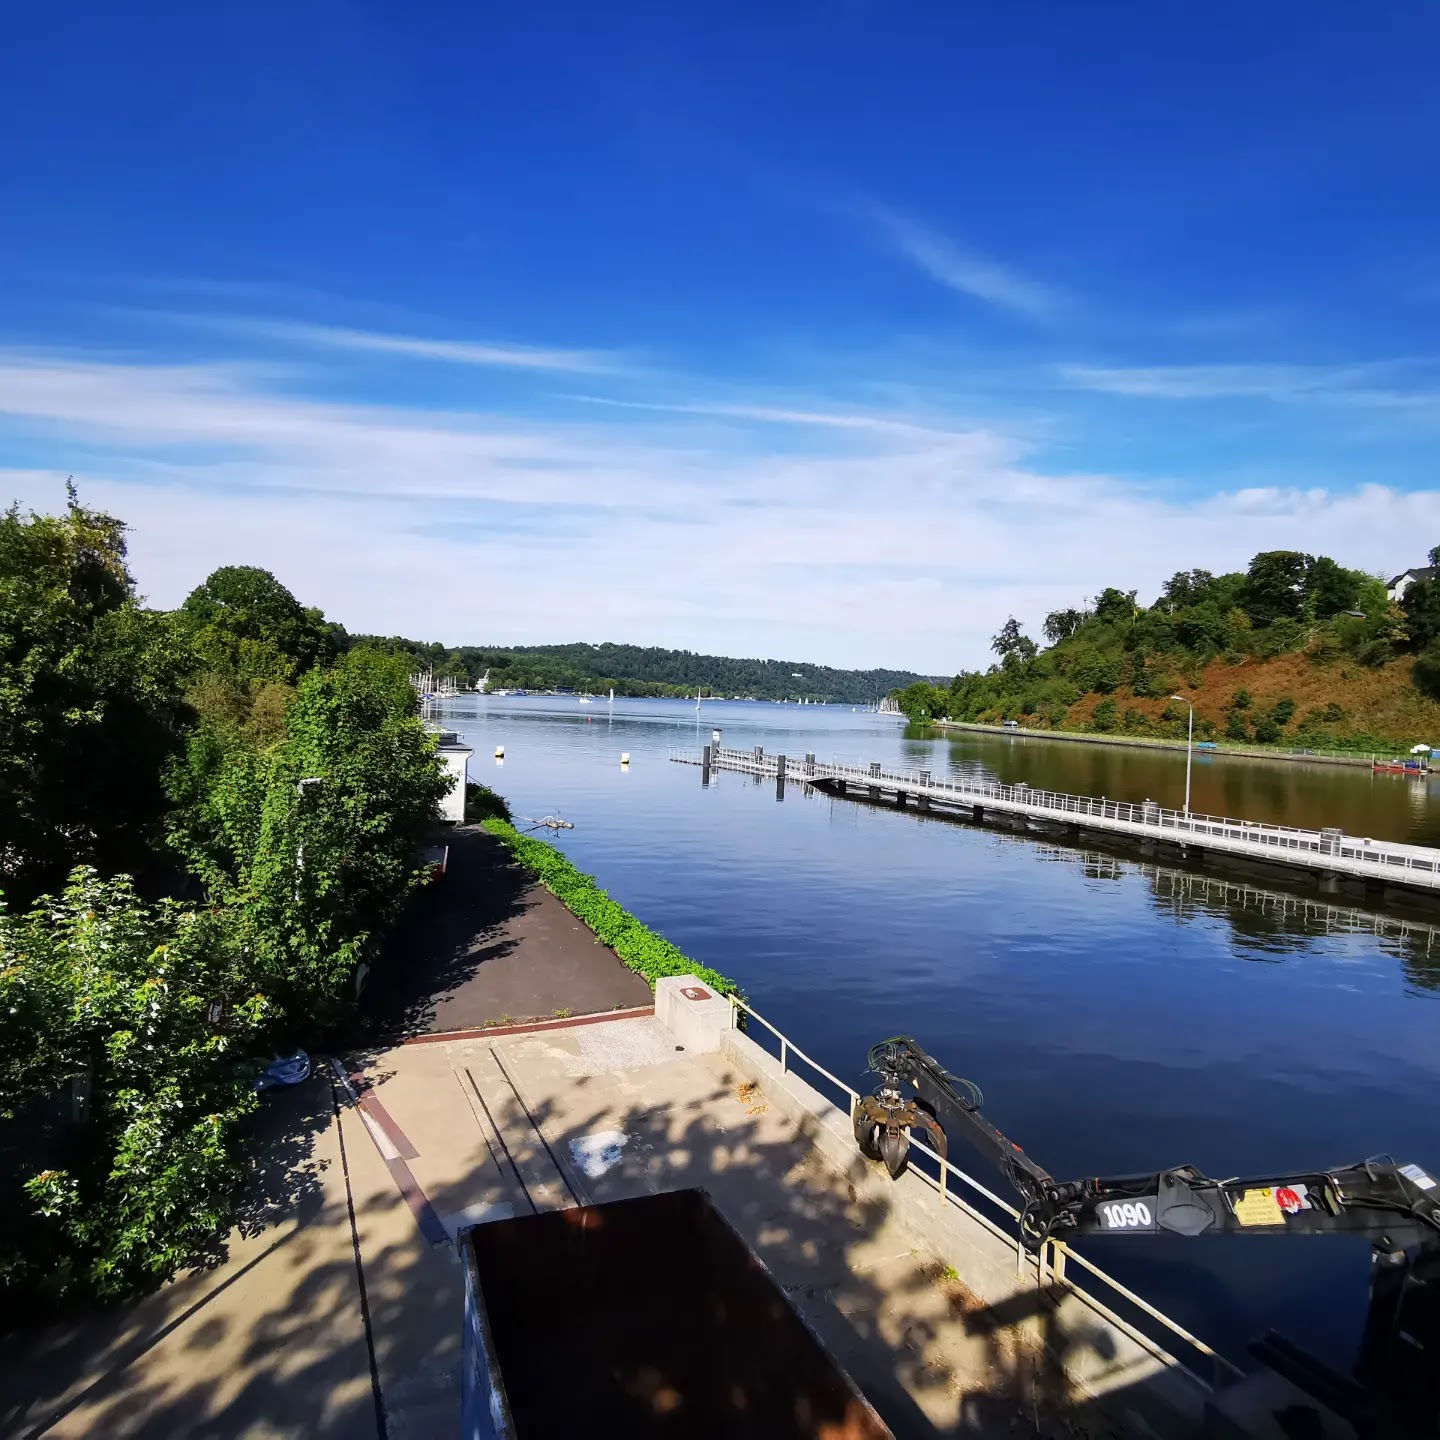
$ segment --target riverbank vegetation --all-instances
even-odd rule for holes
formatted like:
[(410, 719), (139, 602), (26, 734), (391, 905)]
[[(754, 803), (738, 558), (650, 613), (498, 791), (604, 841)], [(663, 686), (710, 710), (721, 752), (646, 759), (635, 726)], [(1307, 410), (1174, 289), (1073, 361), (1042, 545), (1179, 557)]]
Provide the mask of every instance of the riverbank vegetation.
[(1029, 728), (1184, 738), (1192, 703), (1197, 737), (1250, 745), (1387, 750), (1440, 739), (1440, 580), (1419, 580), (1392, 604), (1381, 579), (1341, 566), (1328, 557), (1280, 550), (1256, 555), (1246, 571), (1216, 576), (1202, 570), (1178, 572), (1151, 605), (1141, 605), (1135, 591), (1107, 588), (1092, 602), (1051, 612), (1043, 623), (1044, 649), (1011, 618), (991, 642), (998, 661), (982, 672), (960, 672), (947, 687), (919, 681), (895, 693), (911, 720), (1017, 721)]
[(455, 678), (460, 688), (470, 688), (488, 672), (492, 689), (563, 690), (602, 694), (613, 688), (618, 696), (694, 697), (698, 689), (708, 695), (776, 700), (787, 699), (870, 705), (893, 690), (922, 678), (911, 672), (888, 670), (842, 670), (795, 661), (744, 659), (633, 645), (580, 643), (524, 647), (447, 647), (394, 637), (358, 636), (355, 641), (403, 655), (411, 668)]
[(737, 986), (727, 978), (693, 960), (630, 913), (604, 891), (594, 877), (576, 868), (559, 849), (533, 836), (520, 833), (507, 819), (493, 814), (481, 822), (484, 829), (503, 842), (514, 856), (631, 969), (644, 977), (653, 987), (659, 978), (692, 974), (721, 994), (737, 993)]
[(0, 514), (0, 1147), (0, 1289), (10, 1310), (123, 1294), (194, 1258), (225, 1220), (244, 1165), (245, 1122), (255, 1104), (253, 1081), (266, 1056), (345, 1033), (362, 980), (401, 904), (424, 878), (417, 854), (447, 784), (399, 657), (356, 645), (262, 569), (219, 569), (173, 613), (146, 608), (127, 569), (124, 524), (83, 506), (73, 491), (64, 515)]

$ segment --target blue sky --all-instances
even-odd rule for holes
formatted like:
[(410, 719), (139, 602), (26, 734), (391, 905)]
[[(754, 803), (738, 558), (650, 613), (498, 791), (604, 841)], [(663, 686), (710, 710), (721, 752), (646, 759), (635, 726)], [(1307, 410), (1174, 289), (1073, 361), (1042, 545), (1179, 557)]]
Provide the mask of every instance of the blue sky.
[(0, 88), (0, 490), (36, 508), (54, 507), (71, 472), (87, 497), (130, 520), (136, 576), (155, 604), (174, 604), (217, 563), (258, 562), (352, 628), (476, 643), (611, 639), (939, 672), (985, 662), (987, 637), (1013, 612), (1034, 629), (1047, 610), (1115, 584), (1150, 596), (1176, 567), (1236, 568), (1259, 548), (1304, 547), (1377, 572), (1404, 569), (1440, 540), (1440, 86), (1440, 9), (1427, 5), (746, 4), (404, 7), (368, 4), (22, 7), (7, 19)]

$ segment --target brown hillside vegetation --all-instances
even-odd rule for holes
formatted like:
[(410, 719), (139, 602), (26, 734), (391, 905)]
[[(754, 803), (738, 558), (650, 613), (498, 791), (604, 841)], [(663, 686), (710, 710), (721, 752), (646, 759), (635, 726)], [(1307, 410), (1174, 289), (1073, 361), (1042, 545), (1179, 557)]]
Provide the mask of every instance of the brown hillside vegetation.
[[(1376, 668), (1345, 660), (1322, 664), (1295, 652), (1266, 659), (1248, 657), (1232, 665), (1215, 660), (1190, 681), (1181, 681), (1175, 691), (1194, 703), (1197, 734), (1208, 720), (1217, 736), (1222, 735), (1237, 692), (1244, 690), (1251, 696), (1250, 715), (1266, 711), (1288, 696), (1295, 704), (1294, 720), (1284, 728), (1288, 740), (1312, 712), (1325, 740), (1338, 744), (1379, 738), (1403, 748), (1422, 742), (1440, 746), (1440, 704), (1421, 696), (1411, 681), (1412, 659), (1408, 656)], [(1164, 721), (1166, 711), (1176, 709), (1168, 698), (1138, 697), (1126, 686), (1111, 695), (1086, 694), (1068, 709), (1063, 729), (1092, 729), (1095, 706), (1111, 698), (1121, 718), (1129, 711), (1144, 715), (1147, 733), (1184, 736), (1185, 722)], [(1338, 719), (1319, 719), (1329, 706), (1339, 706), (1344, 716)], [(1118, 734), (1135, 726), (1115, 725)]]

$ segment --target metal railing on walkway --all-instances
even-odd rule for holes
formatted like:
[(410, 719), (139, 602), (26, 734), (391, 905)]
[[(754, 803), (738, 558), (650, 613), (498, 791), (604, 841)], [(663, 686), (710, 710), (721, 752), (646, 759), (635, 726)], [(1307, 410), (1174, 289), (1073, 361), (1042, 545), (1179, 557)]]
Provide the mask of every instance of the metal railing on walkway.
[[(944, 1202), (954, 1205), (992, 1234), (1016, 1248), (1017, 1276), (1032, 1272), (1039, 1287), (1056, 1287), (1074, 1295), (1090, 1309), (1116, 1327), (1155, 1358), (1209, 1392), (1243, 1373), (1240, 1368), (1065, 1242), (1051, 1238), (1032, 1256), (1019, 1241), (1020, 1210), (912, 1135), (909, 1149), (925, 1157), (933, 1167), (911, 1163), (910, 1170), (936, 1191)], [(844, 1097), (844, 1108), (852, 1121), (861, 1094), (812, 1058), (749, 1004), (733, 995), (729, 997), (733, 1028), (742, 1028), (740, 1014), (764, 1028), (778, 1043), (778, 1057), (782, 1072), (789, 1072), (797, 1059)], [(1070, 1279), (1067, 1271), (1072, 1263), (1105, 1288), (1110, 1298), (1133, 1307), (1143, 1319), (1137, 1323), (1119, 1315), (1113, 1305)], [(1166, 1347), (1177, 1340), (1189, 1351), (1190, 1364)], [(977, 1208), (975, 1200), (983, 1201), (1005, 1218), (999, 1220)]]
[[(1159, 839), (1185, 846), (1217, 849), (1262, 860), (1440, 890), (1440, 849), (1348, 836), (1337, 828), (1318, 830), (1175, 810), (1150, 801), (1128, 802), (1036, 789), (1022, 782), (1015, 784), (936, 777), (930, 772), (894, 772), (872, 763), (869, 767), (782, 756), (716, 746), (708, 748), (713, 767), (808, 783), (827, 781), (958, 805), (1027, 815), (1039, 819)], [(671, 749), (671, 760), (703, 765), (705, 751)]]

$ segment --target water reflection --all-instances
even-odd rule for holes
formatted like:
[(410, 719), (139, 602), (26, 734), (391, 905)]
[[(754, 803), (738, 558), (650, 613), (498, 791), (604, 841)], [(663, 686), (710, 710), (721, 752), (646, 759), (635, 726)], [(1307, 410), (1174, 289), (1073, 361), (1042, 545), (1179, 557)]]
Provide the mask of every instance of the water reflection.
[(1146, 880), (1155, 909), (1182, 924), (1205, 916), (1225, 921), (1232, 931), (1237, 954), (1260, 963), (1279, 963), (1306, 952), (1312, 941), (1347, 936), (1366, 936), (1378, 951), (1399, 961), (1408, 983), (1429, 990), (1440, 989), (1440, 924), (1332, 903), (1318, 898), (1266, 888), (1244, 880), (1205, 874), (1146, 861), (1130, 862), (1110, 854), (1031, 842), (1040, 861), (1076, 867), (1086, 880), (1118, 883), (1135, 874)]

